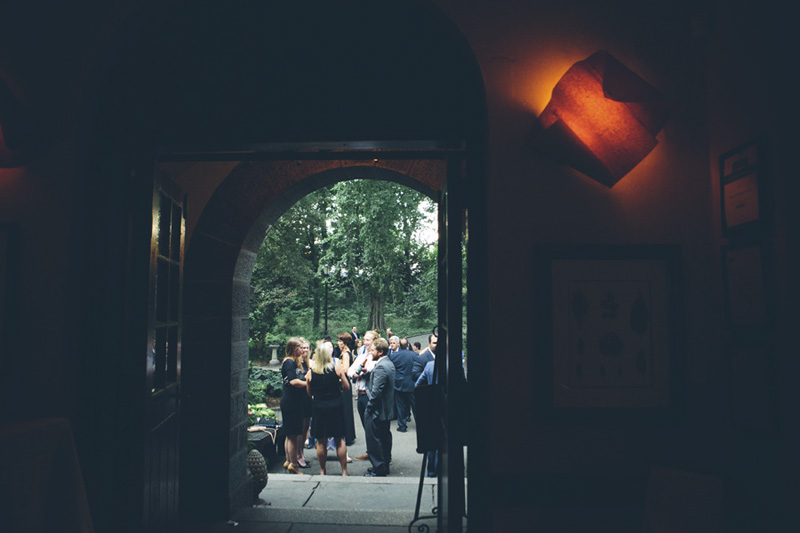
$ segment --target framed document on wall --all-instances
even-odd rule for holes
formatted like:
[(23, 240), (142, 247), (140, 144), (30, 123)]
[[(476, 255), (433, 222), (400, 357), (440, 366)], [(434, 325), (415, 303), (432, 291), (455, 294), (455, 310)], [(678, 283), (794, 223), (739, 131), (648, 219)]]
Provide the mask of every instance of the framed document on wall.
[(722, 224), (722, 236), (727, 237), (755, 231), (762, 227), (769, 214), (766, 193), (767, 177), (765, 157), (765, 144), (763, 139), (756, 139), (733, 149), (720, 156), (720, 191)]

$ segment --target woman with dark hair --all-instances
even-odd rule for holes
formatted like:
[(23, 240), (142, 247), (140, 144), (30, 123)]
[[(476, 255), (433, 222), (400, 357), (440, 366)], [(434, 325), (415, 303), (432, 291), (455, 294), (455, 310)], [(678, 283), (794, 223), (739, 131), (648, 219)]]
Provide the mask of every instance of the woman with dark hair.
[(339, 362), (334, 362), (332, 358), (333, 348), (331, 342), (320, 342), (310, 363), (310, 369), (305, 377), (307, 393), (312, 399), (312, 405), (314, 423), (310, 431), (316, 440), (316, 452), (320, 467), (320, 474), (325, 476), (326, 472), (327, 451), (326, 444), (329, 437), (334, 439), (338, 459), (342, 469), (342, 476), (347, 476), (347, 450), (344, 435), (345, 434), (342, 389), (350, 389), (350, 384), (345, 371)]
[[(337, 336), (337, 342), (339, 353), (338, 357), (341, 361), (342, 365), (346, 371), (352, 362), (352, 347), (349, 345), (353, 342), (352, 337), (349, 333), (342, 333)], [(334, 349), (334, 357), (337, 357), (335, 347)]]
[[(345, 441), (347, 446), (353, 445), (356, 437), (354, 419), (352, 393), (352, 389), (350, 387), (342, 390), (344, 418), (345, 420)], [(342, 333), (337, 336), (337, 341), (340, 352), (342, 366), (346, 373), (350, 366), (353, 360), (352, 349), (354, 342), (350, 333)], [(352, 462), (352, 459), (348, 458), (348, 462)]]
[(298, 458), (297, 441), (303, 430), (303, 403), (305, 395), (303, 391), (306, 387), (302, 363), (303, 355), (303, 343), (301, 339), (294, 337), (287, 342), (285, 356), (281, 366), (281, 372), (283, 383), (283, 392), (280, 403), (282, 418), (282, 427), (286, 435), (284, 444), (286, 459), (284, 466), (290, 473), (297, 474), (301, 473), (298, 469)]

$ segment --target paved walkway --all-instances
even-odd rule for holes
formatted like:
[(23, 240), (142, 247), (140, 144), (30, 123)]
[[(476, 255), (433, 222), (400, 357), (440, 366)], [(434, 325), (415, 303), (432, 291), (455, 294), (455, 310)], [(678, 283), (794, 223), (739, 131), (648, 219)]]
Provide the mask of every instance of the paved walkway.
[[(348, 477), (341, 476), (341, 469), (333, 451), (328, 453), (327, 476), (319, 476), (319, 464), (314, 450), (305, 450), (305, 457), (310, 467), (301, 475), (283, 473), (283, 457), (275, 458), (269, 466), (269, 480), (256, 505), (239, 511), (227, 522), (191, 526), (191, 531), (199, 533), (249, 533), (253, 532), (302, 533), (397, 533), (410, 531), (409, 525), (414, 518), (423, 455), (416, 453), (416, 428), (412, 418), (407, 433), (396, 432), (396, 423), (392, 421), (393, 450), (390, 476), (382, 478), (369, 478), (363, 477), (371, 463), (355, 460), (348, 465)], [(437, 501), (437, 479), (425, 477), (421, 498), (420, 515), (430, 517), (414, 524), (427, 523), (431, 531), (435, 530), (436, 520), (431, 515)], [(347, 451), (352, 458), (365, 452), (363, 430), (355, 410), (357, 440)]]

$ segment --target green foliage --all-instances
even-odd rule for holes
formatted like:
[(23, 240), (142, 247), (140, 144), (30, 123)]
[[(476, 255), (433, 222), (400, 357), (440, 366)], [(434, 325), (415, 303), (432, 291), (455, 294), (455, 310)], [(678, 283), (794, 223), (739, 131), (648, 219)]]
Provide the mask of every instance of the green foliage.
[(257, 380), (251, 378), (248, 383), (248, 400), (250, 404), (254, 404), (263, 402), (267, 396), (266, 391), (267, 385), (265, 381)]
[(325, 272), (330, 274), (329, 283), (338, 288), (352, 286), (356, 295), (360, 293), (367, 303), (367, 328), (386, 329), (386, 306), (404, 304), (409, 291), (413, 290), (417, 277), (421, 272), (421, 260), (430, 244), (419, 241), (417, 234), (425, 219), (425, 211), (432, 212), (433, 204), (418, 192), (391, 182), (356, 180), (335, 185), (332, 192), (336, 197), (338, 205), (352, 206), (352, 208), (336, 210), (330, 222), (331, 230), (327, 239), (322, 261)]
[(252, 405), (248, 404), (248, 421), (249, 425), (255, 425), (259, 419), (264, 418), (268, 420), (272, 419), (272, 420), (276, 419), (276, 413), (264, 403), (260, 403)]
[(262, 403), (267, 396), (272, 397), (281, 397), (283, 392), (283, 387), (282, 378), (279, 370), (276, 370), (250, 365), (249, 375), (248, 400), (249, 404), (255, 404)]
[(325, 319), (327, 315), (327, 332), (333, 337), (356, 326), (360, 332), (373, 328), (385, 329), (387, 325), (397, 332), (408, 334), (429, 330), (436, 321), (437, 299), (436, 242), (425, 242), (419, 235), (426, 221), (435, 211), (435, 203), (412, 189), (390, 182), (363, 180), (354, 180), (336, 184), (308, 195), (288, 210), (272, 227), (258, 253), (251, 282), (254, 289), (250, 316), (251, 330), (250, 340), (251, 358), (269, 359), (268, 345), (278, 344), (281, 358), (286, 341), (292, 336), (303, 336), (313, 342), (325, 333)]
[(301, 335), (290, 317), (300, 311), (311, 311), (312, 326), (318, 326), (322, 286), (317, 273), (319, 264), (320, 246), (327, 232), (326, 217), (328, 202), (325, 195), (318, 192), (304, 197), (284, 214), (268, 233), (258, 253), (251, 282), (254, 288), (250, 316), (252, 348), (261, 355), (266, 353), (266, 346), (273, 344), (284, 345), (289, 337)]

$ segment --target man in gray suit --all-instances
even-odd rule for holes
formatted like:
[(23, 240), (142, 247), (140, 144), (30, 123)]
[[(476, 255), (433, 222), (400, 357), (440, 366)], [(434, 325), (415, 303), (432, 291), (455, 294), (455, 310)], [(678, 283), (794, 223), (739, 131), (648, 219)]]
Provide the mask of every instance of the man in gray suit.
[(366, 437), (367, 453), (372, 465), (368, 470), (366, 477), (381, 477), (389, 475), (389, 464), (391, 460), (392, 438), (389, 421), (395, 418), (395, 366), (387, 356), (389, 347), (387, 341), (381, 337), (372, 342), (370, 348), (373, 359), (377, 361), (374, 368), (368, 374), (367, 393), (368, 401), (365, 411), (364, 421)]

